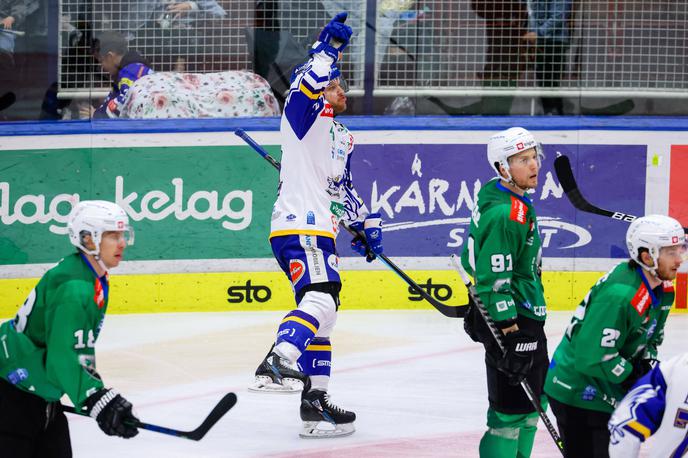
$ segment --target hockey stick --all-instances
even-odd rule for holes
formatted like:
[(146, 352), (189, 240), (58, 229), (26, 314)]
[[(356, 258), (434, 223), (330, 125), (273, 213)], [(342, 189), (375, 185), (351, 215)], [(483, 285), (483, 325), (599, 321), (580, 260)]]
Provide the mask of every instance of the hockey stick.
[[(452, 254), (450, 258), (452, 263), (458, 272), (468, 291), (470, 297), (476, 306), (488, 327), (499, 347), (501, 352), (505, 354), (505, 350), (500, 333), (479, 296), (467, 273), (461, 264), (457, 256)], [(532, 389), (528, 382), (524, 379), (520, 383), (521, 386), (529, 400), (537, 412), (562, 455), (564, 454), (563, 443), (557, 431), (554, 427), (549, 418), (543, 410)]]
[(14, 104), (16, 100), (16, 95), (12, 92), (7, 92), (0, 96), (0, 111), (1, 111), (9, 107)]
[[(237, 402), (237, 397), (235, 393), (229, 393), (224, 396), (212, 410), (199, 427), (191, 431), (183, 431), (161, 426), (137, 421), (130, 424), (137, 428), (151, 431), (182, 438), (198, 441), (202, 439), (206, 434)], [(83, 416), (89, 416), (85, 411), (77, 411), (74, 407), (62, 405), (63, 411)]]
[[(380, 254), (376, 256), (412, 288), (415, 292), (421, 296), (441, 313), (446, 316), (452, 318), (463, 318), (467, 308), (467, 304), (456, 306), (450, 306), (438, 301), (431, 296), (412, 279), (389, 259), (384, 254)], [(275, 168), (279, 171), (282, 165), (277, 161), (261, 146), (257, 143), (242, 129), (237, 129), (234, 133), (241, 138)], [(353, 236), (364, 236), (341, 222), (340, 225)]]
[[(574, 177), (569, 158), (564, 155), (560, 155), (555, 159), (554, 164), (556, 174), (569, 200), (576, 209), (586, 212), (605, 216), (622, 221), (631, 222), (635, 220), (637, 216), (621, 212), (607, 210), (593, 205), (582, 196)], [(688, 234), (688, 227), (684, 227), (684, 232)]]

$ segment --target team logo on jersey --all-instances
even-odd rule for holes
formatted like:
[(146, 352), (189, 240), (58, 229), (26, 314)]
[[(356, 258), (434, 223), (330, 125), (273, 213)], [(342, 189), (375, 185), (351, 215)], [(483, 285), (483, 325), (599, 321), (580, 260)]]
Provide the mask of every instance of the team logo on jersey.
[(105, 304), (104, 291), (101, 282), (99, 278), (97, 278), (94, 285), (94, 298), (93, 296), (94, 301), (98, 306), (98, 308), (102, 308)]
[(307, 224), (311, 225), (315, 225), (315, 215), (313, 211), (309, 211), (308, 213), (307, 211), (306, 220)]
[(334, 118), (334, 112), (333, 107), (329, 104), (325, 104), (323, 109), (321, 112), (320, 116), (323, 117), (327, 117)]
[(305, 274), (305, 264), (302, 260), (296, 259), (291, 259), (289, 265), (290, 275), (293, 285), (296, 285)]
[(651, 302), (649, 293), (644, 284), (641, 284), (639, 288), (634, 296), (631, 300), (631, 304), (638, 313), (639, 315), (643, 315), (648, 308)]
[(520, 200), (513, 196), (511, 196), (511, 206), (510, 219), (524, 225), (526, 224), (526, 218), (527, 208), (525, 204)]
[(334, 254), (330, 254), (327, 260), (328, 264), (332, 270), (337, 271), (338, 271), (338, 266), (339, 260), (338, 256)]
[(340, 187), (341, 183), (340, 181), (328, 176), (326, 179), (327, 179), (328, 189), (327, 187), (326, 191), (331, 197), (340, 198)]
[(332, 201), (331, 202), (330, 210), (332, 214), (338, 218), (341, 218), (345, 213), (345, 209), (344, 205), (338, 202)]
[(587, 386), (586, 386), (581, 396), (582, 400), (587, 401), (593, 401), (595, 398), (597, 394), (597, 390), (594, 386), (590, 385), (589, 385)]

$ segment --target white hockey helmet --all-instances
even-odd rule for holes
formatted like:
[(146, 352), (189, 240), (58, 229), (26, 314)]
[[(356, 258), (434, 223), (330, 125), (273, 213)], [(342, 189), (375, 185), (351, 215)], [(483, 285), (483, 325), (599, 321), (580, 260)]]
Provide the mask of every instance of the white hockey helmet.
[(520, 127), (513, 127), (496, 134), (489, 138), (487, 146), (487, 154), (489, 163), (499, 178), (503, 178), (498, 170), (500, 165), (507, 171), (508, 179), (511, 182), (510, 168), (508, 162), (508, 158), (528, 149), (535, 148), (537, 153), (538, 161), (542, 159), (542, 149), (540, 145), (529, 131)]
[[(129, 225), (129, 219), (125, 211), (118, 204), (100, 200), (80, 201), (71, 211), (67, 228), (71, 244), (83, 251), (94, 256), (99, 256), (102, 234), (107, 231), (120, 231), (124, 233), (128, 245), (134, 245), (134, 231)], [(84, 246), (83, 241), (84, 235), (90, 235), (95, 245), (95, 250), (90, 250)]]
[[(656, 270), (658, 266), (658, 260), (661, 248), (680, 245), (685, 254), (685, 248), (686, 240), (684, 231), (680, 223), (676, 220), (668, 216), (660, 215), (648, 215), (636, 219), (630, 224), (626, 236), (626, 241), (629, 252), (630, 258), (654, 275), (657, 275)], [(642, 248), (646, 249), (653, 260), (653, 267), (645, 265), (641, 260), (639, 250)]]

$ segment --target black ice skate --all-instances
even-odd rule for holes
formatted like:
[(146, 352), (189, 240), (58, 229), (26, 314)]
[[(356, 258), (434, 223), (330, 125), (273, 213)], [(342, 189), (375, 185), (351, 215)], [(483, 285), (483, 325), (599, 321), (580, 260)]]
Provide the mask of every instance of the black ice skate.
[(355, 431), (354, 424), (356, 417), (355, 413), (342, 409), (331, 402), (327, 393), (319, 390), (312, 390), (302, 395), (302, 400), (300, 410), (300, 415), (303, 422), (303, 429), (299, 436), (303, 438), (318, 438), (341, 437), (351, 435)]
[(255, 392), (284, 393), (288, 394), (302, 392), (307, 376), (298, 370), (294, 364), (290, 364), (286, 359), (279, 357), (275, 352), (270, 352), (256, 370), (254, 383), (248, 389)]

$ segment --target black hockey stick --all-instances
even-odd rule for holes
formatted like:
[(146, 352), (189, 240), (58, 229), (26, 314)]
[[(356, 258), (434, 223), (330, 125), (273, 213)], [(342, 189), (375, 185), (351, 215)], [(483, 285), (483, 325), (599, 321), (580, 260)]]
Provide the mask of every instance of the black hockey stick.
[[(137, 421), (130, 424), (137, 428), (151, 431), (182, 438), (198, 441), (202, 439), (206, 434), (237, 402), (237, 397), (235, 393), (228, 393), (223, 397), (201, 424), (199, 427), (191, 431), (183, 431), (157, 425)], [(85, 411), (77, 411), (74, 407), (62, 405), (63, 411), (79, 415), (88, 416)]]
[[(506, 352), (502, 341), (501, 332), (496, 326), (479, 296), (467, 273), (464, 269), (456, 255), (452, 254), (450, 258), (452, 263), (458, 272), (468, 291), (469, 296), (473, 301), (483, 318), (502, 353)], [(521, 386), (529, 400), (537, 412), (562, 455), (564, 454), (563, 443), (557, 431), (546, 414), (543, 410), (531, 387), (525, 379), (520, 382)]]
[[(441, 313), (446, 316), (452, 318), (463, 318), (467, 308), (467, 304), (455, 306), (450, 306), (438, 301), (431, 296), (412, 279), (389, 259), (384, 254), (380, 254), (376, 256), (412, 288), (415, 292), (421, 296)], [(273, 158), (264, 148), (257, 143), (242, 129), (236, 129), (235, 134), (241, 138), (275, 168), (279, 171), (281, 167), (280, 163)], [(341, 222), (340, 225), (353, 236), (364, 236)]]
[(0, 111), (1, 111), (9, 107), (14, 104), (16, 100), (16, 95), (12, 92), (7, 92), (0, 96)]
[[(556, 174), (569, 200), (576, 209), (586, 212), (605, 216), (622, 221), (631, 222), (635, 220), (637, 216), (617, 211), (610, 211), (593, 205), (582, 196), (574, 177), (569, 158), (564, 155), (560, 155), (555, 159), (554, 164)], [(688, 227), (684, 227), (684, 232), (688, 234)]]

